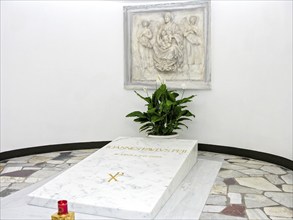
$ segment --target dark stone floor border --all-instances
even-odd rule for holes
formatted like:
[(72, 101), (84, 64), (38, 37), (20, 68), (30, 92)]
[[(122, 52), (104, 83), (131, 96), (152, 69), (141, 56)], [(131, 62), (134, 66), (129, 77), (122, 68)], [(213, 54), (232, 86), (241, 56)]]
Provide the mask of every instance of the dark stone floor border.
[[(32, 147), (14, 150), (4, 152), (0, 153), (0, 161), (2, 161), (13, 158), (18, 157), (52, 152), (61, 151), (75, 150), (88, 149), (98, 149), (104, 146), (111, 141), (99, 141), (97, 142), (88, 142), (74, 143), (60, 144), (40, 146), (36, 147)], [(268, 162), (276, 164), (287, 168), (293, 170), (293, 161), (286, 158), (262, 152), (245, 149), (233, 147), (224, 146), (207, 144), (199, 143), (198, 148), (199, 151), (205, 151), (219, 153), (234, 155)]]

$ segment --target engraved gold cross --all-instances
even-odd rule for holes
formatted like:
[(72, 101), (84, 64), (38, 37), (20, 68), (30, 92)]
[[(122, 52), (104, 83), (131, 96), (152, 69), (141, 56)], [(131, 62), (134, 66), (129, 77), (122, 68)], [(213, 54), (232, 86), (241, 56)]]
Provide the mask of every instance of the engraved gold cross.
[(114, 176), (112, 174), (108, 174), (111, 178), (107, 181), (109, 182), (113, 180), (117, 182), (118, 181), (117, 178), (118, 176), (122, 176), (125, 174), (123, 172), (119, 173), (121, 172), (117, 172)]

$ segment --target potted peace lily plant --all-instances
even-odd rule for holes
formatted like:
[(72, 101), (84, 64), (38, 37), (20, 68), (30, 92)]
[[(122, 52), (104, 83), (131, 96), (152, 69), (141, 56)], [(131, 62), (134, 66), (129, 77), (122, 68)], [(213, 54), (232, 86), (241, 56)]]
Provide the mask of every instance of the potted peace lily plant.
[(140, 132), (145, 131), (149, 136), (154, 137), (158, 136), (171, 137), (177, 136), (176, 130), (181, 129), (182, 126), (188, 128), (183, 122), (187, 120), (191, 120), (190, 118), (196, 116), (187, 109), (186, 103), (191, 102), (194, 95), (184, 98), (183, 99), (184, 89), (181, 98), (178, 98), (179, 94), (175, 91), (168, 89), (165, 83), (161, 83), (161, 84), (154, 92), (150, 97), (146, 91), (147, 96), (145, 97), (135, 91), (138, 96), (146, 102), (147, 111), (143, 112), (139, 111), (134, 111), (125, 116), (128, 117), (134, 117), (134, 121), (143, 125), (140, 128)]

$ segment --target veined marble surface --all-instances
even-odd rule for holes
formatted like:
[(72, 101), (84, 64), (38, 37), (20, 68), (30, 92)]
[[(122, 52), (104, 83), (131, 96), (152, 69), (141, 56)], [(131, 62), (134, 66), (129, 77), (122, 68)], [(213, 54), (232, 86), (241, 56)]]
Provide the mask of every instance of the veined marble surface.
[[(166, 219), (179, 219), (198, 220), (204, 207), (204, 206), (222, 163), (221, 161), (210, 160), (203, 158), (199, 158), (198, 162), (193, 167), (185, 179), (181, 183), (162, 209), (155, 218), (159, 220)], [(28, 219), (32, 220), (49, 219), (51, 214), (56, 213), (57, 207), (51, 208), (40, 207), (28, 205), (29, 197), (27, 195), (55, 177), (37, 183), (3, 198), (0, 198), (1, 204), (1, 208), (0, 219), (11, 220), (28, 220)], [(106, 217), (79, 213), (75, 213), (76, 219), (80, 220), (101, 219), (114, 219)]]
[(65, 199), (69, 201), (69, 209), (76, 212), (105, 216), (130, 219), (154, 218), (181, 182), (186, 176), (197, 161), (197, 141), (193, 140), (169, 139), (163, 140), (159, 140), (148, 138), (118, 138), (95, 153), (91, 155), (33, 192), (28, 196), (32, 198), (30, 204), (44, 207), (55, 208), (58, 200)]
[[(203, 151), (198, 151), (198, 161), (155, 218), (156, 219), (209, 219), (216, 220), (230, 219), (257, 220), (269, 219), (276, 220), (292, 220), (293, 214), (292, 202), (293, 194), (292, 187), (293, 171), (278, 165), (245, 157), (215, 153)], [(52, 213), (56, 213), (56, 208), (47, 208), (28, 205), (28, 194), (41, 186), (57, 175), (76, 164), (99, 149), (84, 149), (80, 150), (53, 152), (8, 159), (0, 161), (0, 219), (10, 220), (33, 220), (48, 219)], [(281, 190), (273, 192), (268, 189), (264, 190), (259, 190), (259, 177), (264, 178)], [(102, 217), (86, 214), (76, 213), (76, 219), (106, 219), (106, 217)], [(267, 166), (273, 167), (269, 173), (255, 174), (254, 170), (257, 169), (268, 172)], [(219, 172), (216, 179), (213, 175), (218, 172), (219, 166), (213, 163), (213, 161), (219, 161), (222, 165), (221, 172)], [(243, 181), (241, 186), (236, 179), (240, 177), (245, 178), (249, 177), (251, 181)], [(276, 206), (268, 206), (267, 199), (279, 204)], [(245, 170), (246, 174), (240, 175), (242, 170)], [(202, 201), (206, 200), (204, 210)], [(241, 204), (239, 204), (239, 195), (241, 195)], [(247, 208), (252, 205), (258, 208)], [(252, 169), (249, 175), (247, 169)], [(214, 184), (211, 191), (211, 185), (214, 180)], [(209, 196), (207, 200), (207, 193), (208, 190)], [(254, 204), (251, 203), (254, 197)]]

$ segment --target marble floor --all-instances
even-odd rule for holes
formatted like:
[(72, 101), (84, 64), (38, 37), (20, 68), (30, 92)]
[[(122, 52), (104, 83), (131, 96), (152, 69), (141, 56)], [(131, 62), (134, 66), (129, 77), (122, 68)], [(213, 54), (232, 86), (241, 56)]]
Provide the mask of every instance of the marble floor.
[[(263, 220), (267, 219), (276, 220), (286, 220), (293, 219), (293, 171), (277, 165), (248, 158), (230, 155), (199, 151), (199, 157), (211, 158), (224, 160), (221, 168), (215, 181), (200, 217), (203, 220), (209, 219), (214, 220), (243, 220), (247, 219), (252, 220)], [(48, 153), (15, 158), (3, 161), (0, 161), (0, 197), (5, 197), (56, 174), (63, 171), (86, 157), (96, 151), (96, 149), (91, 150), (81, 150), (57, 152)]]

